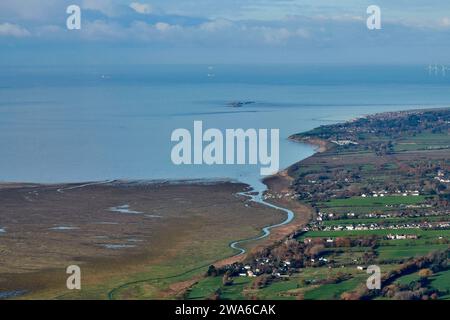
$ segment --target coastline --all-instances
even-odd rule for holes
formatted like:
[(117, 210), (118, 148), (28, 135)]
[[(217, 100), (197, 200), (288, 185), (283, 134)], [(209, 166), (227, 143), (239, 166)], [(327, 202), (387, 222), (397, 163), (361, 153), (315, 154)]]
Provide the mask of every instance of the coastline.
[[(173, 207), (174, 212), (179, 213), (197, 204), (211, 222), (205, 224), (200, 221), (196, 221), (208, 230), (214, 220), (223, 215), (230, 215), (228, 222), (217, 225), (217, 230), (212, 232), (209, 237), (199, 229), (191, 230), (197, 240), (192, 242), (191, 237), (186, 237), (184, 233), (190, 229), (189, 225), (176, 218), (177, 232), (183, 241), (174, 247), (160, 248), (163, 255), (155, 261), (150, 259), (147, 252), (133, 248), (115, 251), (115, 256), (98, 258), (96, 254), (90, 256), (89, 262), (93, 263), (94, 270), (99, 265), (115, 265), (127, 269), (128, 274), (139, 274), (141, 264), (152, 265), (164, 256), (170, 256), (176, 259), (184, 255), (185, 247), (195, 243), (204, 243), (208, 246), (216, 245), (222, 249), (215, 253), (202, 249), (196, 249), (199, 255), (209, 252), (208, 260), (196, 260), (195, 264), (182, 264), (177, 272), (166, 271), (155, 277), (148, 277), (152, 273), (145, 273), (143, 280), (133, 280), (134, 275), (122, 279), (117, 270), (97, 273), (97, 276), (104, 279), (108, 273), (120, 277), (108, 291), (108, 299), (123, 298), (130, 298), (129, 292), (134, 286), (169, 281), (168, 287), (159, 288), (157, 298), (168, 298), (181, 296), (191, 287), (202, 278), (205, 268), (212, 264), (218, 267), (245, 261), (265, 249), (276, 245), (289, 238), (312, 220), (315, 210), (311, 207), (297, 199), (292, 188), (295, 170), (304, 162), (334, 147), (331, 141), (309, 136), (308, 132), (291, 135), (288, 139), (300, 143), (308, 144), (315, 147), (315, 153), (292, 164), (282, 171), (261, 181), (266, 187), (264, 191), (252, 189), (251, 185), (229, 179), (162, 180), (108, 181), (49, 185), (10, 183), (0, 184), (0, 191), (27, 189), (29, 194), (37, 191), (45, 193), (49, 191), (64, 197), (79, 194), (95, 198), (106, 189), (118, 188), (121, 195), (125, 192), (130, 196), (136, 196), (135, 191), (142, 192), (137, 198), (147, 198), (150, 191), (166, 190), (161, 203), (164, 207), (169, 206), (180, 199), (173, 190), (180, 189), (185, 197), (181, 204)], [(26, 281), (39, 280), (40, 284), (56, 271), (43, 271), (25, 275)], [(245, 239), (231, 242), (245, 245), (242, 250), (232, 246), (238, 253), (223, 250), (224, 245), (223, 236), (229, 239)], [(43, 291), (31, 288), (22, 298), (34, 297)], [(1, 293), (22, 290), (21, 286), (1, 288)], [(130, 201), (133, 206), (129, 212), (140, 214), (146, 209), (133, 207), (138, 203)], [(219, 188), (223, 194), (219, 197), (210, 193)], [(290, 211), (294, 214), (291, 220), (286, 220), (286, 211)], [(57, 298), (70, 298), (71, 294), (56, 294)], [(244, 208), (253, 209), (253, 213), (243, 214)], [(219, 199), (225, 195), (229, 199), (219, 204)], [(117, 203), (113, 206), (104, 205), (104, 208), (123, 207)], [(96, 217), (95, 209), (85, 207)], [(12, 275), (10, 282), (17, 281), (17, 276)], [(260, 220), (264, 212), (267, 220)], [(68, 227), (63, 233), (72, 233)], [(172, 232), (161, 226), (165, 233)], [(237, 205), (234, 210), (231, 206), (233, 202)], [(220, 239), (217, 232), (224, 233)], [(6, 227), (6, 236), (11, 231)], [(234, 230), (235, 235), (231, 236), (230, 230)], [(255, 201), (256, 197), (261, 197), (261, 201)], [(244, 238), (237, 234), (248, 234)], [(222, 212), (217, 212), (220, 205)], [(216, 213), (216, 218), (209, 217)], [(207, 199), (204, 192), (210, 195)], [(147, 234), (145, 230), (140, 236)], [(197, 195), (192, 194), (197, 189)], [(48, 208), (53, 208), (53, 203)], [(124, 226), (129, 224), (124, 221)], [(2, 273), (7, 276), (11, 274)]]
[[(317, 153), (322, 153), (327, 151), (331, 147), (328, 145), (330, 145), (328, 141), (316, 138), (314, 138), (306, 136), (304, 137), (300, 135), (302, 134), (294, 134), (290, 136), (289, 135), (288, 139), (295, 142), (302, 143), (313, 146), (315, 148), (315, 152), (311, 157), (315, 155)], [(304, 160), (306, 159), (303, 159), (291, 165), (288, 168)]]
[[(154, 180), (138, 180), (128, 181), (116, 180), (93, 182), (57, 184), (15, 183), (0, 183), (0, 190), (7, 188), (17, 189), (30, 187), (34, 189), (45, 188), (57, 188), (58, 193), (64, 194), (64, 190), (80, 192), (87, 188), (102, 188), (111, 185), (127, 184), (134, 187), (139, 186), (154, 186), (163, 185), (184, 188), (182, 187), (209, 186), (216, 187), (226, 184), (237, 186), (243, 191), (234, 194), (235, 197), (241, 197), (245, 192), (247, 197), (259, 195), (265, 201), (274, 206), (283, 208), (293, 212), (293, 218), (285, 223), (286, 218), (278, 219), (269, 225), (261, 226), (257, 234), (246, 241), (245, 252), (236, 253), (224, 258), (218, 258), (213, 264), (219, 267), (225, 265), (244, 261), (248, 256), (286, 239), (307, 224), (313, 216), (314, 209), (292, 198), (290, 186), (293, 179), (289, 174), (290, 168), (313, 156), (317, 153), (326, 151), (330, 144), (320, 139), (300, 139), (293, 134), (288, 139), (296, 142), (308, 144), (315, 147), (315, 153), (311, 156), (294, 163), (282, 171), (272, 176), (264, 178), (261, 182), (266, 186), (266, 190), (260, 194), (254, 191), (251, 185), (230, 179)], [(195, 283), (199, 276), (186, 280), (177, 281), (170, 286), (167, 292), (162, 292), (164, 298), (180, 294)], [(242, 203), (254, 203), (250, 206), (262, 207), (257, 211), (264, 209), (272, 212), (273, 217), (277, 210), (272, 207), (247, 199)], [(127, 260), (129, 256), (135, 254), (136, 250), (132, 248), (118, 252), (118, 256), (114, 259)], [(261, 231), (270, 229), (269, 233), (261, 238)], [(265, 195), (278, 195), (275, 199), (267, 199)], [(114, 294), (110, 294), (108, 298), (112, 298)], [(233, 242), (240, 242), (239, 239)]]
[[(73, 196), (74, 208), (86, 201), (81, 199), (86, 196), (92, 197), (110, 198), (108, 190), (117, 188), (128, 193), (136, 188), (144, 190), (177, 189), (188, 191), (188, 198), (194, 200), (196, 196), (192, 194), (192, 190), (215, 190), (236, 190), (229, 194), (241, 208), (257, 210), (242, 221), (242, 225), (237, 225), (232, 228), (242, 229), (240, 233), (249, 231), (249, 226), (257, 222), (262, 225), (257, 229), (256, 235), (261, 234), (261, 230), (269, 226), (278, 226), (270, 229), (270, 235), (256, 241), (250, 241), (246, 245), (246, 249), (250, 249), (245, 254), (237, 255), (235, 251), (227, 257), (216, 256), (217, 259), (209, 261), (218, 266), (243, 261), (248, 255), (284, 239), (307, 222), (310, 216), (309, 209), (289, 199), (267, 200), (274, 205), (288, 208), (294, 212), (293, 220), (284, 225), (278, 225), (287, 218), (281, 211), (250, 200), (238, 195), (244, 193), (251, 194), (252, 190), (251, 186), (237, 181), (222, 181), (201, 180), (167, 181), (131, 181), (127, 182), (115, 180), (111, 181), (44, 185), (28, 183), (0, 183), (0, 190), (5, 195), (9, 193), (15, 198), (20, 194), (24, 203), (17, 203), (15, 207), (20, 208), (24, 205), (29, 206), (34, 206), (49, 193), (54, 200)], [(5, 269), (2, 274), (8, 278), (7, 282), (0, 283), (0, 292), (24, 292), (19, 296), (7, 296), (13, 299), (25, 299), (37, 297), (41, 294), (50, 298), (68, 298), (64, 295), (60, 296), (61, 289), (57, 290), (52, 293), (54, 289), (59, 287), (58, 283), (64, 283), (63, 276), (55, 267), (61, 264), (65, 259), (57, 263), (55, 259), (58, 255), (54, 252), (50, 258), (41, 259), (36, 266), (29, 262), (24, 263), (31, 267), (30, 272), (25, 272), (18, 269), (14, 271)], [(130, 268), (127, 272), (131, 272), (144, 262), (149, 263), (147, 250), (138, 249), (144, 242), (134, 243), (132, 247), (121, 250), (108, 250), (94, 247), (85, 252), (85, 258), (80, 252), (77, 260), (86, 261), (82, 263), (89, 270), (112, 264), (123, 266), (119, 269)], [(47, 221), (37, 220), (27, 214), (21, 219), (22, 223), (35, 224), (32, 231), (42, 235), (36, 239), (33, 235), (33, 243), (46, 243), (46, 236), (40, 230), (60, 225), (77, 226), (77, 229), (67, 228), (51, 232), (60, 239), (57, 243), (67, 243), (61, 250), (74, 250), (72, 237), (83, 234), (82, 238), (88, 239), (93, 237), (85, 234), (85, 222), (62, 223), (69, 216), (61, 211), (57, 216), (46, 213)], [(266, 193), (272, 193), (287, 194), (291, 179), (285, 170), (274, 176), (262, 180), (267, 187)], [(12, 248), (15, 242), (10, 237), (18, 232), (13, 225), (8, 224), (8, 212), (15, 210), (9, 209), (3, 220), (6, 224), (6, 233), (1, 234), (0, 237), (6, 237), (3, 248), (7, 250), (6, 255), (21, 264), (28, 259), (23, 260), (20, 256), (33, 256), (37, 253), (33, 249), (30, 241), (32, 253), (8, 255), (8, 247)], [(177, 281), (166, 291), (161, 291), (162, 297), (170, 297), (186, 289), (195, 282), (198, 277), (190, 277), (190, 280)], [(130, 224), (134, 225), (138, 216), (131, 215), (119, 215), (120, 225), (126, 226)], [(110, 225), (108, 221), (108, 224), (96, 225), (94, 234), (98, 234), (102, 230), (112, 230), (108, 233), (117, 234), (113, 230), (116, 223)], [(231, 199), (223, 204), (223, 210), (236, 213), (241, 221), (244, 217), (238, 212), (242, 210), (233, 210), (231, 206)], [(97, 209), (92, 208), (93, 215), (100, 220), (109, 221)], [(56, 203), (50, 202), (48, 209), (61, 207)], [(192, 268), (188, 273), (199, 268), (197, 272), (201, 271), (205, 266)], [(106, 274), (117, 274), (106, 267), (101, 267), (107, 269)], [(166, 192), (169, 198), (177, 197), (176, 194)], [(211, 200), (201, 200), (211, 206)], [(146, 232), (138, 231), (144, 239)], [(261, 221), (261, 214), (268, 217)], [(256, 221), (252, 221), (256, 215), (260, 216)], [(272, 220), (270, 224), (264, 223), (268, 219)], [(136, 233), (131, 229), (125, 233)], [(219, 200), (212, 193), (212, 199)], [(66, 203), (63, 207), (73, 207)], [(114, 206), (104, 204), (105, 208)], [(138, 208), (137, 212), (146, 212)], [(90, 217), (87, 223), (93, 223)], [(187, 227), (179, 223), (179, 227)], [(100, 273), (97, 277), (104, 278)], [(242, 238), (236, 235), (234, 239)], [(173, 254), (167, 251), (168, 256)], [(255, 234), (256, 229), (251, 233)], [(198, 232), (201, 237), (202, 232)], [(56, 247), (51, 250), (56, 251)], [(173, 251), (178, 249), (169, 249)]]
[(289, 174), (291, 168), (299, 165), (304, 161), (313, 157), (318, 153), (322, 153), (327, 151), (330, 149), (330, 145), (328, 141), (320, 139), (309, 138), (298, 138), (298, 134), (290, 135), (288, 139), (295, 142), (307, 144), (315, 147), (315, 153), (310, 156), (292, 164), (285, 169), (272, 176), (264, 178), (262, 181), (267, 187), (266, 193), (281, 195), (280, 199), (265, 200), (267, 201), (283, 207), (288, 208), (294, 212), (294, 219), (289, 223), (274, 229), (269, 237), (267, 242), (261, 241), (261, 243), (256, 246), (253, 252), (263, 249), (265, 247), (278, 242), (290, 236), (310, 222), (314, 213), (314, 209), (298, 200), (293, 199), (291, 196), (292, 190), (290, 189), (292, 181), (295, 180)]
[[(284, 239), (306, 224), (312, 216), (312, 209), (288, 197), (290, 184), (292, 180), (288, 173), (289, 167), (275, 175), (265, 178), (261, 182), (268, 188), (260, 194), (253, 189), (251, 185), (231, 179), (193, 179), (171, 180), (113, 180), (55, 184), (45, 184), (25, 182), (0, 182), (0, 191), (20, 192), (25, 189), (36, 194), (42, 191), (55, 189), (56, 193), (65, 196), (95, 189), (100, 190), (114, 186), (130, 188), (137, 187), (149, 187), (168, 186), (184, 188), (202, 186), (207, 187), (211, 186), (218, 187), (225, 185), (237, 186), (241, 191), (234, 194), (238, 199), (245, 195), (246, 199), (242, 203), (254, 203), (250, 206), (261, 206), (274, 213), (275, 218), (281, 211), (275, 210), (274, 206), (293, 211), (293, 218), (287, 222), (285, 214), (272, 223), (261, 227), (256, 234), (245, 241), (245, 251), (240, 254), (235, 252), (228, 257), (218, 259), (214, 264), (218, 266), (246, 260), (247, 256)], [(129, 248), (124, 250), (116, 250), (113, 255), (114, 259), (126, 260), (129, 256), (140, 255), (137, 248)], [(263, 201), (267, 201), (272, 207), (252, 201), (251, 197), (260, 196)], [(32, 274), (38, 275), (43, 273), (38, 268), (25, 278), (32, 282)], [(280, 199), (265, 199), (266, 194), (278, 194)], [(0, 291), (15, 291), (16, 287), (7, 286)], [(317, 150), (324, 147), (312, 140), (310, 144), (317, 146)], [(27, 290), (25, 296), (33, 295), (34, 290)], [(10, 274), (11, 278), (18, 280), (16, 275)], [(263, 230), (269, 234), (261, 236)], [(234, 242), (242, 242), (235, 238)], [(7, 229), (6, 236), (11, 231)], [(186, 284), (193, 284), (189, 280)], [(68, 233), (72, 232), (67, 228)], [(42, 283), (36, 286), (41, 287)], [(175, 287), (180, 285), (175, 283)], [(296, 141), (304, 143), (304, 141)], [(95, 255), (91, 257), (95, 259)]]
[(319, 139), (308, 139), (296, 138), (294, 133), (288, 139), (295, 142), (308, 144), (315, 147), (315, 153), (309, 157), (296, 162), (274, 175), (262, 179), (262, 183), (268, 188), (263, 193), (263, 199), (267, 193), (279, 196), (279, 199), (265, 199), (265, 201), (273, 205), (287, 209), (294, 213), (293, 217), (289, 222), (273, 227), (268, 235), (262, 238), (258, 236), (250, 239), (246, 239), (234, 242), (257, 242), (250, 252), (242, 252), (228, 258), (221, 260), (213, 265), (219, 267), (230, 264), (241, 262), (246, 259), (248, 254), (253, 254), (264, 249), (266, 247), (279, 242), (287, 238), (306, 225), (312, 218), (314, 212), (313, 208), (297, 200), (292, 199), (291, 194), (290, 186), (293, 179), (289, 174), (290, 168), (297, 165), (319, 153), (329, 150), (329, 142)]
[[(273, 205), (287, 208), (294, 213), (292, 220), (285, 224), (272, 228), (269, 234), (263, 238), (255, 237), (248, 240), (248, 243), (255, 243), (251, 250), (236, 254), (227, 258), (221, 259), (212, 264), (218, 268), (237, 263), (243, 263), (249, 256), (257, 254), (266, 248), (277, 244), (288, 238), (310, 222), (313, 216), (314, 212), (313, 208), (297, 200), (292, 199), (290, 187), (293, 179), (289, 174), (290, 168), (297, 165), (318, 153), (327, 151), (329, 147), (328, 141), (317, 139), (311, 139), (306, 141), (303, 139), (295, 139), (293, 134), (288, 139), (296, 142), (309, 144), (316, 147), (316, 152), (311, 156), (296, 162), (274, 175), (262, 179), (262, 183), (268, 188), (263, 194), (263, 200), (266, 194), (279, 195), (278, 199), (264, 200)], [(190, 288), (203, 278), (199, 275), (188, 280), (177, 282), (171, 285), (167, 294), (168, 297), (182, 295)], [(240, 240), (246, 242), (247, 240)]]

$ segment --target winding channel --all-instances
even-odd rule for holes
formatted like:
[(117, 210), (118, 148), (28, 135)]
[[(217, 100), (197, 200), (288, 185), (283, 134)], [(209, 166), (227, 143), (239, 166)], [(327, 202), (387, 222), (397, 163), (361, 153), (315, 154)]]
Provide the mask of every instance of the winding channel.
[(59, 193), (64, 193), (64, 191), (77, 189), (84, 188), (89, 186), (93, 186), (100, 185), (109, 184), (115, 182), (115, 180), (105, 180), (107, 181), (93, 182), (80, 185), (71, 186), (71, 187), (60, 188), (56, 190)]
[(286, 213), (287, 215), (286, 219), (280, 223), (267, 226), (262, 229), (262, 234), (255, 237), (240, 240), (231, 242), (229, 246), (234, 249), (240, 252), (234, 256), (239, 256), (246, 253), (246, 249), (240, 246), (242, 244), (263, 239), (270, 235), (270, 230), (287, 224), (291, 222), (294, 217), (294, 212), (286, 208), (278, 206), (268, 202), (263, 199), (264, 192), (268, 190), (266, 186), (266, 188), (257, 192), (257, 194), (253, 194), (256, 192), (253, 189), (249, 191), (238, 193), (238, 195), (246, 196), (250, 198), (250, 201), (269, 207), (273, 209), (280, 210)]
[[(268, 202), (263, 199), (264, 194), (268, 189), (265, 184), (264, 187), (257, 191), (258, 187), (254, 186), (248, 191), (241, 192), (237, 193), (239, 195), (249, 197), (251, 202), (254, 202), (268, 207), (273, 209), (280, 210), (286, 213), (287, 215), (286, 219), (283, 222), (267, 226), (262, 229), (262, 234), (254, 237), (239, 240), (231, 242), (229, 245), (232, 249), (239, 251), (235, 256), (239, 256), (246, 253), (246, 249), (240, 246), (242, 244), (263, 239), (269, 236), (271, 232), (270, 231), (271, 229), (285, 225), (289, 223), (293, 220), (294, 216), (293, 211), (283, 207), (278, 206)], [(94, 182), (62, 188), (57, 189), (57, 193), (64, 193), (64, 191), (72, 190), (86, 187), (91, 186), (109, 184), (116, 180), (105, 180), (107, 181)]]
[[(283, 222), (267, 226), (262, 229), (262, 235), (246, 239), (231, 242), (229, 246), (233, 249), (239, 251), (237, 254), (230, 257), (235, 257), (240, 256), (246, 253), (245, 249), (239, 246), (241, 244), (262, 239), (268, 237), (271, 229), (288, 224), (292, 221), (295, 215), (291, 210), (266, 202), (263, 198), (264, 192), (269, 189), (265, 185), (265, 188), (256, 192), (253, 188), (248, 191), (237, 193), (237, 195), (245, 196), (250, 198), (250, 201), (267, 206), (274, 209), (283, 211), (287, 214), (287, 218)], [(163, 280), (175, 278), (179, 277), (209, 266), (217, 261), (205, 264), (183, 272), (181, 273), (163, 277), (159, 277), (144, 279), (126, 283), (114, 288), (108, 292), (107, 296), (109, 300), (113, 300), (117, 292), (130, 286), (151, 281)]]

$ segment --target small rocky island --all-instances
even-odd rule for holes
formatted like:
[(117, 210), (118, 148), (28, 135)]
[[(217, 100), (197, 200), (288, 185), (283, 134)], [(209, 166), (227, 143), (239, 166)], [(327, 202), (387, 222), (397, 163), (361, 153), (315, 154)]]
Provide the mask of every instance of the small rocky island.
[(253, 101), (234, 101), (227, 103), (228, 108), (229, 107), (238, 108), (248, 105), (254, 104), (257, 102)]

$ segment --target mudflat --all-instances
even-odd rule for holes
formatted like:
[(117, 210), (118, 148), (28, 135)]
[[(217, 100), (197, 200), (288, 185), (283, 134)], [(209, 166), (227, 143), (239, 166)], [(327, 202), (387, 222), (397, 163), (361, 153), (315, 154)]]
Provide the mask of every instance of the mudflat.
[[(155, 277), (170, 278), (175, 282), (204, 271), (204, 266), (234, 255), (235, 251), (228, 246), (230, 242), (259, 234), (262, 227), (282, 221), (285, 217), (282, 212), (252, 202), (237, 193), (247, 190), (248, 186), (239, 183), (223, 182), (218, 183), (196, 182), (169, 183), (165, 182), (131, 182), (115, 181), (102, 183), (85, 183), (64, 185), (0, 184), (0, 227), (4, 232), (0, 233), (0, 292), (20, 292), (22, 298), (107, 298), (110, 291), (130, 281)], [(82, 291), (76, 292), (67, 290), (65, 268), (74, 263), (82, 268)], [(146, 297), (158, 297), (173, 281), (149, 282), (146, 289)], [(118, 293), (121, 298), (134, 297), (140, 294), (126, 291)]]

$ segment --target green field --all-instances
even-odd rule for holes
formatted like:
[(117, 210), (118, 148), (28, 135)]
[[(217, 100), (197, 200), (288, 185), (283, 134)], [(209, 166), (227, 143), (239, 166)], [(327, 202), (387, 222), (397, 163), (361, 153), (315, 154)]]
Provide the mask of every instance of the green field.
[(450, 135), (446, 134), (441, 134), (423, 133), (415, 136), (406, 137), (399, 140), (394, 146), (396, 152), (408, 151), (425, 150), (447, 148), (449, 148), (450, 142)]
[(431, 252), (440, 250), (444, 250), (449, 247), (447, 244), (421, 245), (415, 245), (407, 244), (405, 245), (385, 246), (381, 246), (377, 249), (378, 255), (379, 253), (378, 259), (382, 261), (387, 260), (403, 259), (411, 257), (424, 256)]
[(245, 299), (243, 292), (246, 286), (247, 286), (252, 282), (252, 278), (244, 277), (237, 277), (233, 279), (233, 285), (226, 285), (226, 286), (222, 284), (222, 277), (206, 277), (193, 286), (189, 291), (187, 295), (187, 299), (192, 300), (201, 300), (206, 299), (213, 295), (217, 290), (220, 290), (220, 299), (225, 300), (240, 300)]
[(383, 197), (365, 197), (367, 198), (360, 197), (354, 197), (346, 199), (335, 199), (325, 202), (318, 203), (320, 207), (330, 208), (337, 207), (374, 207), (390, 205), (412, 205), (424, 203), (426, 199), (425, 196), (387, 196)]
[(193, 300), (200, 299), (204, 299), (208, 297), (214, 293), (217, 289), (221, 287), (222, 281), (223, 280), (219, 277), (207, 277), (198, 282), (197, 284), (193, 286), (191, 290), (188, 292), (187, 299)]
[(226, 300), (241, 300), (245, 298), (243, 294), (243, 290), (247, 287), (246, 286), (250, 284), (252, 280), (251, 278), (243, 277), (238, 277), (240, 278), (235, 278), (232, 285), (228, 286), (222, 286), (221, 289), (222, 293), (221, 294), (221, 299)]
[(354, 290), (358, 286), (365, 282), (368, 276), (365, 275), (359, 275), (355, 277), (337, 284), (326, 284), (314, 289), (306, 291), (304, 298), (307, 300), (331, 300), (340, 299), (341, 294), (348, 291)]
[(447, 271), (440, 272), (435, 275), (431, 278), (432, 282), (432, 286), (440, 291), (445, 292), (447, 293), (445, 295), (441, 297), (441, 299), (448, 300), (450, 300), (450, 270), (445, 270)]
[(425, 221), (431, 222), (434, 221), (447, 221), (449, 218), (445, 216), (432, 216), (428, 217), (415, 217), (407, 218), (409, 217), (396, 218), (392, 217), (388, 218), (364, 218), (356, 219), (354, 218), (334, 220), (326, 220), (321, 223), (326, 226), (341, 225), (358, 224), (362, 224), (383, 223), (388, 225), (390, 224), (409, 223)]
[(275, 282), (264, 288), (259, 290), (257, 294), (258, 298), (262, 299), (285, 300), (296, 300), (296, 296), (292, 293), (303, 287), (299, 280), (303, 278), (297, 277), (299, 278), (290, 278), (292, 279), (276, 282)]

